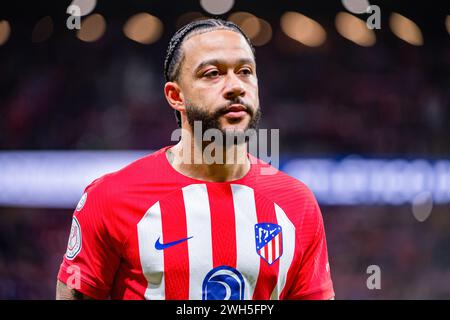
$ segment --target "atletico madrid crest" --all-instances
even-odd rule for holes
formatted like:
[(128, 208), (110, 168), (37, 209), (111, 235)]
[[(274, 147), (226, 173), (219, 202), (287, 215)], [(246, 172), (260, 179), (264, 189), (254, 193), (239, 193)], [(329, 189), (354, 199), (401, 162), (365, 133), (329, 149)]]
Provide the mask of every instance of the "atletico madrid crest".
[(282, 256), (283, 251), (282, 238), (282, 229), (279, 225), (271, 223), (259, 223), (255, 225), (255, 230), (256, 250), (258, 254), (262, 258), (270, 265), (271, 265)]

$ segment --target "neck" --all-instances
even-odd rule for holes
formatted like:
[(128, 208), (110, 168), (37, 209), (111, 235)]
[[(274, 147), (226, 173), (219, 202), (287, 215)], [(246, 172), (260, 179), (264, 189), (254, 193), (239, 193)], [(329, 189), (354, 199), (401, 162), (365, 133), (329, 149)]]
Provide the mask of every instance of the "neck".
[(214, 142), (197, 142), (192, 138), (182, 136), (180, 142), (176, 145), (166, 151), (166, 155), (169, 162), (175, 170), (184, 175), (195, 179), (213, 182), (223, 182), (236, 180), (245, 176), (251, 168), (250, 161), (247, 156), (247, 145), (245, 142), (237, 145), (233, 144), (228, 147), (224, 147), (222, 143), (216, 146)]

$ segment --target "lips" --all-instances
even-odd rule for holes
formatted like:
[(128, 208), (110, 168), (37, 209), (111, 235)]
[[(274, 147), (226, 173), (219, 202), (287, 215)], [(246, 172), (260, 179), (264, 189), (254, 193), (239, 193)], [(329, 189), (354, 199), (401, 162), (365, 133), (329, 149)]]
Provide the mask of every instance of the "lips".
[(234, 104), (229, 107), (226, 110), (224, 114), (225, 117), (231, 120), (232, 118), (233, 120), (233, 121), (243, 117), (246, 115), (247, 115), (247, 110), (245, 106), (238, 104)]
[(237, 104), (235, 105), (231, 105), (226, 111), (226, 113), (233, 112), (238, 112), (245, 111), (246, 113), (246, 108), (242, 105)]

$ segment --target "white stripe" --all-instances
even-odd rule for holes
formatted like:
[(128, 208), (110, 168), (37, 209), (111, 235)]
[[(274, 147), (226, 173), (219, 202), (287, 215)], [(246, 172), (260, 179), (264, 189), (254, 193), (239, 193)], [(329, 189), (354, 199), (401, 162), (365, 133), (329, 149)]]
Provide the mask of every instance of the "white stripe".
[(280, 259), (278, 279), (277, 284), (273, 291), (271, 295), (272, 298), (278, 299), (281, 293), (285, 286), (287, 274), (291, 265), (294, 256), (295, 244), (296, 237), (295, 236), (295, 227), (289, 219), (283, 210), (275, 203), (275, 211), (278, 225), (282, 226), (282, 243), (283, 249), (282, 256)]
[(277, 234), (275, 238), (274, 237), (275, 249), (275, 259), (279, 257), (280, 252), (279, 248), (280, 250), (280, 244), (279, 242), (280, 238), (280, 234)]
[(252, 299), (259, 272), (260, 264), (260, 258), (257, 252), (256, 248), (255, 233), (254, 229), (256, 224), (258, 223), (257, 218), (256, 208), (254, 192), (251, 188), (243, 185), (231, 184), (232, 190), (235, 214), (236, 236), (237, 260), (237, 270), (243, 275), (245, 283), (245, 299)]
[(187, 231), (187, 237), (193, 236), (188, 242), (189, 262), (189, 299), (194, 300), (202, 300), (202, 287), (203, 281), (208, 272), (213, 268), (210, 208), (206, 184), (194, 184), (183, 188), (183, 194), (186, 213)]
[(165, 300), (164, 270), (164, 263), (163, 250), (155, 250), (155, 243), (160, 236), (160, 242), (163, 243), (161, 216), (160, 204), (157, 202), (149, 209), (137, 225), (140, 258), (142, 267), (143, 273), (148, 282), (148, 286), (145, 293), (145, 298), (148, 300)]
[(273, 240), (269, 241), (267, 245), (268, 249), (268, 255), (267, 259), (270, 265), (273, 261), (272, 260), (272, 247), (273, 241), (271, 241)]

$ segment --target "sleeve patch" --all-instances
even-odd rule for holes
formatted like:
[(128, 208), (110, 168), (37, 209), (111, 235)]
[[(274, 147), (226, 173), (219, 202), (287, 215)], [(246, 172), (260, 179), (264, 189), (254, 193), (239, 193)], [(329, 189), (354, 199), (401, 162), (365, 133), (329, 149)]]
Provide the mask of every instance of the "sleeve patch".
[(67, 247), (66, 256), (67, 259), (72, 260), (78, 255), (81, 250), (82, 244), (82, 234), (80, 225), (76, 217), (73, 217), (70, 234)]
[(76, 209), (76, 211), (81, 211), (85, 204), (87, 199), (87, 193), (84, 193), (78, 203)]

